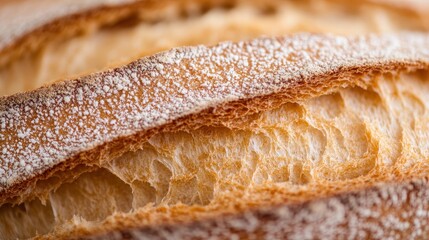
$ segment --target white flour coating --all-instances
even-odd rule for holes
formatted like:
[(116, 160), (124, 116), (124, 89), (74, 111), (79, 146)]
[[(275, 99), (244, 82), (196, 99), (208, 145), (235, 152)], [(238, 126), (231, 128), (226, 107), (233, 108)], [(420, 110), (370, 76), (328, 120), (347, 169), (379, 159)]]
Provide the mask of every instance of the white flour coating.
[(46, 24), (62, 17), (69, 16), (76, 13), (81, 13), (85, 11), (99, 7), (106, 6), (122, 5), (136, 0), (36, 0), (25, 0), (23, 1), (15, 1), (12, 3), (0, 3), (0, 50), (6, 47), (16, 39)]
[(408, 33), (396, 35), (357, 37), (339, 37), (322, 35), (300, 34), (289, 37), (271, 38), (261, 38), (246, 42), (231, 43), (225, 42), (213, 47), (201, 46), (175, 49), (142, 59), (120, 68), (57, 84), (31, 92), (0, 98), (0, 190), (6, 190), (14, 184), (26, 180), (79, 153), (93, 148), (122, 136), (126, 136), (168, 123), (177, 118), (191, 114), (221, 103), (271, 94), (280, 90), (294, 87), (298, 81), (307, 82), (314, 76), (329, 74), (344, 69), (395, 63), (404, 65), (429, 64), (429, 35)]

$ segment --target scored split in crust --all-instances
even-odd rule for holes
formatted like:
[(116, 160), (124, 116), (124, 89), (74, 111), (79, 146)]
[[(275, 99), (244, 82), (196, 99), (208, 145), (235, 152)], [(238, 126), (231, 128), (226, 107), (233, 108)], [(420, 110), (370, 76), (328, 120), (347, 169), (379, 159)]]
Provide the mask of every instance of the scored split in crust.
[[(275, 108), (286, 102), (297, 102), (332, 92), (341, 88), (360, 86), (366, 88), (378, 74), (426, 69), (429, 61), (429, 52), (425, 50), (429, 37), (425, 34), (402, 34), (382, 36), (352, 37), (340, 37), (325, 35), (300, 34), (281, 38), (260, 38), (248, 42), (224, 43), (211, 47), (178, 48), (139, 60), (123, 67), (56, 84), (30, 92), (0, 98), (1, 144), (3, 202), (24, 202), (38, 180), (45, 179), (58, 171), (72, 171), (73, 167), (80, 164), (99, 164), (113, 159), (128, 151), (137, 149), (154, 133), (194, 129), (204, 125), (217, 125), (230, 123), (246, 115)], [(370, 182), (364, 183), (360, 187), (371, 186)]]
[(159, 132), (161, 127), (169, 129), (184, 128), (183, 124), (198, 126), (204, 124), (204, 118), (195, 118), (185, 123), (179, 119), (202, 111), (204, 117), (213, 122), (222, 121), (221, 115), (230, 118), (228, 110), (240, 111), (242, 107), (256, 112), (263, 109), (265, 101), (269, 101), (269, 97), (254, 107), (236, 102), (271, 95), (279, 95), (284, 102), (301, 100), (327, 93), (342, 87), (365, 84), (371, 73), (390, 72), (406, 68), (426, 68), (429, 54), (425, 48), (429, 42), (428, 36), (423, 34), (406, 34), (347, 38), (320, 35), (300, 34), (292, 37), (276, 38), (260, 38), (249, 42), (223, 43), (213, 47), (196, 47), (175, 49), (136, 61), (124, 67), (57, 84), (31, 92), (0, 98), (1, 177), (2, 200), (16, 196), (32, 177), (46, 177), (46, 173), (60, 165), (72, 166), (86, 160), (101, 161), (120, 155), (126, 149), (133, 149), (135, 142), (153, 132)]
[[(33, 197), (31, 192), (37, 180), (48, 178), (58, 172), (74, 172), (73, 167), (81, 163), (92, 165), (109, 161), (127, 151), (137, 149), (154, 133), (193, 129), (206, 125), (227, 124), (249, 114), (275, 108), (286, 102), (301, 101), (347, 87), (358, 85), (365, 88), (379, 74), (427, 69), (428, 51), (424, 49), (428, 42), (428, 36), (423, 34), (408, 34), (379, 37), (374, 35), (362, 38), (348, 38), (319, 35), (302, 34), (283, 38), (262, 38), (249, 42), (225, 43), (210, 48), (202, 47), (177, 49), (137, 61), (125, 67), (93, 75), (32, 92), (4, 98), (0, 102), (0, 146), (0, 150), (3, 202), (21, 202)], [(123, 231), (124, 235), (167, 236), (173, 227), (175, 236), (188, 237), (196, 232), (212, 233), (220, 226), (229, 226), (232, 232), (222, 230), (223, 234), (254, 234), (261, 237), (263, 227), (276, 229), (268, 233), (278, 234), (297, 232), (299, 237), (305, 236), (299, 221), (300, 216), (305, 220), (319, 216), (327, 226), (332, 228), (330, 210), (346, 210), (362, 219), (369, 208), (362, 207), (368, 199), (377, 200), (373, 195), (383, 195), (380, 199), (393, 202), (388, 211), (396, 208), (412, 206), (407, 214), (415, 220), (426, 214), (423, 199), (427, 190), (427, 180), (418, 180), (396, 186), (383, 185), (379, 187), (319, 200), (307, 204), (275, 207), (267, 210), (259, 210), (228, 217), (222, 217), (187, 225), (160, 226), (150, 229)], [(308, 232), (319, 236), (338, 236), (339, 227), (327, 232), (323, 230)], [(404, 194), (418, 201), (393, 201)], [(389, 224), (394, 224), (393, 219), (383, 214), (380, 219)], [(297, 216), (297, 227), (293, 228), (291, 216)], [(248, 231), (255, 222), (262, 223), (257, 225), (252, 233)], [(370, 234), (378, 234), (377, 229), (369, 228)], [(361, 188), (371, 186), (375, 183), (366, 183)], [(281, 228), (286, 225), (291, 227), (282, 232)], [(399, 224), (395, 229), (399, 232), (403, 226)], [(315, 229), (315, 224), (308, 224), (308, 228)], [(17, 154), (7, 158), (17, 148)], [(413, 176), (405, 175), (406, 182)], [(344, 228), (350, 230), (354, 226), (348, 225)], [(251, 225), (243, 228), (242, 223)], [(264, 222), (273, 220), (271, 225)], [(111, 229), (121, 229), (114, 225)]]
[(22, 201), (26, 198), (12, 199), (24, 192), (28, 192), (38, 179), (47, 178), (56, 171), (70, 169), (81, 163), (91, 164), (110, 160), (123, 153), (137, 148), (149, 137), (158, 132), (193, 129), (203, 125), (214, 125), (233, 121), (236, 117), (274, 108), (285, 102), (299, 101), (331, 92), (343, 87), (358, 85), (364, 87), (368, 85), (371, 77), (380, 74), (404, 70), (427, 69), (428, 51), (424, 49), (428, 42), (428, 36), (424, 34), (410, 34), (348, 38), (320, 35), (303, 34), (282, 38), (263, 38), (241, 43), (224, 43), (214, 47), (200, 47), (176, 49), (134, 62), (127, 66), (26, 93), (0, 99), (1, 146), (3, 197), (4, 201)]

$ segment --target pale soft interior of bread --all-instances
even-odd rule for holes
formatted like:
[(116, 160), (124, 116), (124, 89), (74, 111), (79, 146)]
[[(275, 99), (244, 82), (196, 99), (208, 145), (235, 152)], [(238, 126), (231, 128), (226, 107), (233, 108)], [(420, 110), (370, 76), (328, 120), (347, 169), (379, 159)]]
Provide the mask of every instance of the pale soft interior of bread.
[[(381, 181), (391, 174), (405, 173), (411, 168), (427, 163), (429, 155), (428, 132), (429, 75), (423, 72), (398, 76), (384, 76), (373, 80), (373, 84), (366, 89), (358, 87), (346, 88), (330, 94), (295, 103), (285, 103), (278, 108), (249, 116), (240, 124), (216, 127), (204, 126), (196, 130), (156, 134), (136, 152), (131, 152), (103, 164), (94, 171), (83, 173), (73, 182), (65, 183), (48, 193), (47, 197), (25, 202), (19, 205), (3, 205), (0, 209), (0, 235), (7, 239), (28, 237), (60, 229), (65, 223), (69, 225), (100, 224), (104, 219), (121, 213), (131, 215), (143, 210), (149, 213), (160, 207), (171, 207), (178, 204), (210, 206), (216, 204), (226, 207), (235, 202), (256, 202), (260, 196), (256, 193), (249, 197), (222, 202), (225, 196), (235, 192), (251, 192), (258, 188), (269, 186), (273, 191), (271, 198), (274, 199), (276, 189), (283, 191), (286, 197), (295, 195), (298, 188), (304, 194), (317, 194), (324, 191), (323, 187), (311, 188), (319, 183), (334, 182), (338, 189), (347, 181), (357, 185), (368, 180)], [(160, 224), (155, 219), (145, 224)]]
[(110, 66), (115, 66), (126, 63), (132, 60), (164, 50), (179, 46), (201, 44), (215, 44), (221, 41), (230, 40), (234, 41), (243, 40), (263, 35), (276, 36), (296, 32), (327, 32), (338, 34), (357, 35), (370, 32), (392, 32), (402, 30), (422, 30), (422, 19), (383, 7), (363, 4), (357, 5), (341, 5), (323, 1), (266, 1), (266, 4), (270, 3), (272, 7), (262, 9), (254, 5), (242, 3), (230, 9), (215, 8), (196, 16), (185, 18), (170, 18), (174, 10), (168, 12), (169, 20), (152, 23), (143, 22), (139, 24), (127, 27), (122, 25), (105, 29), (65, 41), (50, 43), (36, 53), (27, 55), (16, 61), (0, 68), (0, 96), (34, 89), (48, 83), (59, 80), (73, 78), (80, 75), (105, 69)]

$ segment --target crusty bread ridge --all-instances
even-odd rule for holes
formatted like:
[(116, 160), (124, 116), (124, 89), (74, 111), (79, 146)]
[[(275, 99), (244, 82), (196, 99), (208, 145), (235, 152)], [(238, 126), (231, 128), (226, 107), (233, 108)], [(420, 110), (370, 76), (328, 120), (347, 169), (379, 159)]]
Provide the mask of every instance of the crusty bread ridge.
[[(82, 239), (204, 239), (208, 238), (219, 239), (235, 238), (258, 239), (384, 239), (388, 238), (399, 239), (405, 238), (412, 239), (423, 238), (429, 234), (428, 218), (429, 208), (426, 200), (429, 196), (428, 182), (427, 178), (407, 182), (387, 184), (347, 193), (319, 199), (298, 204), (280, 205), (213, 218), (191, 223), (129, 229), (121, 229), (100, 235), (95, 235), (91, 232), (81, 230)], [(110, 225), (118, 224), (113, 219)], [(137, 217), (134, 221), (140, 221)], [(117, 221), (121, 221), (120, 216)]]
[[(53, 185), (36, 185), (53, 176), (59, 176), (59, 184), (76, 179), (82, 172), (72, 170), (76, 166), (87, 165), (92, 168), (105, 164), (127, 152), (139, 149), (150, 137), (163, 132), (189, 131), (206, 126), (229, 126), (240, 129), (240, 123), (253, 114), (277, 108), (289, 102), (300, 102), (346, 88), (357, 86), (364, 88), (370, 87), (379, 76), (387, 76), (427, 69), (429, 61), (429, 53), (426, 49), (429, 39), (428, 35), (408, 33), (380, 36), (372, 35), (364, 37), (338, 37), (327, 35), (301, 34), (276, 38), (260, 38), (249, 42), (223, 43), (213, 47), (204, 46), (175, 49), (142, 59), (120, 68), (57, 84), (27, 93), (0, 98), (2, 148), (0, 155), (2, 170), (2, 202), (18, 203), (44, 196), (58, 188), (58, 182)], [(347, 192), (373, 186), (375, 183), (409, 181), (416, 177), (426, 177), (424, 167), (403, 171), (387, 169), (379, 175), (362, 182), (350, 180), (341, 183), (322, 181), (296, 192), (294, 198), (283, 188), (263, 186), (246, 193), (233, 191), (224, 195), (224, 201), (210, 206), (167, 205), (156, 208), (140, 209), (136, 215), (146, 221), (126, 221), (133, 218), (127, 215), (120, 221), (120, 214), (108, 219), (101, 225), (78, 224), (57, 229), (53, 237), (96, 233), (141, 225), (195, 221), (205, 218), (212, 218), (222, 214), (236, 214), (274, 204), (298, 203), (346, 192), (345, 199), (355, 195)], [(322, 204), (339, 198), (331, 198), (331, 200), (320, 200)], [(382, 186), (379, 191), (391, 188)], [(425, 180), (421, 187), (424, 194)], [(235, 199), (244, 199), (241, 203)]]
[[(12, 27), (5, 25), (0, 29), (1, 33), (0, 40), (0, 66), (7, 63), (27, 52), (31, 52), (40, 48), (45, 44), (55, 39), (62, 39), (76, 35), (82, 32), (92, 31), (97, 28), (130, 18), (138, 18), (145, 21), (157, 21), (161, 19), (183, 14), (190, 8), (196, 8), (213, 7), (227, 4), (227, 1), (197, 0), (199, 1), (185, 0), (174, 1), (164, 0), (160, 1), (146, 0), (115, 0), (107, 1), (103, 0), (89, 1), (85, 0), (71, 1), (66, 0), (60, 1), (44, 0), (36, 3), (29, 1), (25, 1), (15, 4), (5, 4), (0, 13), (0, 21), (9, 22)], [(36, 7), (45, 9), (34, 15), (33, 9)], [(17, 17), (15, 13), (21, 15)]]
[[(0, 188), (3, 192), (1, 200), (16, 196), (13, 187), (79, 154), (75, 160), (92, 158), (100, 161), (121, 155), (123, 147), (133, 149), (123, 138), (138, 134), (141, 139), (151, 129), (162, 127), (177, 130), (173, 125), (183, 126), (179, 119), (201, 112), (208, 116), (203, 121), (199, 115), (185, 121), (194, 129), (192, 122), (197, 121), (195, 126), (217, 124), (230, 118), (228, 111), (242, 111), (257, 112), (271, 107), (263, 102), (259, 104), (243, 105), (248, 100), (261, 98), (270, 102), (270, 94), (284, 102), (294, 102), (329, 93), (341, 87), (369, 84), (364, 79), (370, 79), (372, 75), (427, 67), (429, 55), (424, 49), (429, 40), (426, 34), (401, 34), (394, 36), (374, 36), (350, 38), (302, 34), (293, 37), (256, 39), (250, 42), (224, 43), (208, 48), (203, 46), (175, 49), (136, 61), (124, 67), (60, 83), (31, 92), (0, 98), (2, 145), (2, 173)], [(106, 153), (99, 146), (114, 140), (122, 144), (109, 146)], [(206, 110), (224, 104), (218, 109)], [(15, 144), (22, 145), (19, 150), (15, 148)], [(67, 111), (76, 114), (64, 115)]]
[[(421, 33), (374, 35), (364, 35), (368, 32), (427, 31), (429, 27), (424, 3), (387, 0), (355, 1), (334, 0), (297, 2), (281, 1), (222, 1), (204, 0), (164, 1), (59, 1), (20, 1), (11, 18), (0, 11), (0, 19), (11, 19), (7, 31), (0, 30), (0, 80), (14, 81), (14, 76), (6, 71), (28, 72), (29, 80), (37, 79), (38, 84), (20, 90), (30, 90), (64, 76), (60, 72), (32, 77), (38, 68), (55, 70), (58, 65), (50, 65), (43, 56), (70, 58), (64, 50), (85, 44), (96, 45), (99, 37), (120, 39), (110, 42), (125, 58), (111, 65), (106, 59), (98, 68), (87, 67), (87, 73), (102, 71), (88, 76), (81, 70), (63, 78), (73, 80), (46, 86), (34, 91), (0, 98), (0, 236), (5, 239), (28, 238), (54, 239), (87, 238), (161, 238), (286, 238), (423, 238), (428, 235), (427, 218), (429, 139), (427, 126), (429, 35)], [(320, 34), (302, 34), (252, 39), (259, 35), (278, 36), (297, 31), (331, 32), (366, 37), (344, 37)], [(127, 50), (120, 44), (129, 37), (148, 40)], [(36, 6), (48, 9), (43, 15), (18, 13), (24, 4), (31, 13)], [(187, 36), (168, 32), (175, 28), (200, 33)], [(202, 44), (202, 46), (178, 48), (151, 56), (156, 52), (178, 46)], [(72, 58), (86, 64), (91, 65), (91, 58)], [(225, 35), (214, 36), (209, 31), (222, 31)], [(206, 48), (225, 39), (233, 41)], [(94, 50), (87, 54), (105, 58)], [(171, 40), (164, 44), (152, 44), (156, 41)], [(16, 87), (5, 94), (20, 92)], [(109, 71), (107, 66), (121, 66)], [(15, 79), (27, 80), (24, 74)], [(85, 47), (74, 54), (85, 53)], [(143, 56), (147, 57), (122, 65)]]
[[(305, 31), (346, 35), (360, 35), (370, 33), (388, 33), (402, 31), (427, 31), (429, 27), (425, 14), (427, 7), (418, 6), (408, 1), (397, 6), (395, 2), (326, 0), (312, 1), (262, 1), (258, 0), (246, 1), (212, 1), (208, 0), (168, 1), (140, 1), (129, 3), (110, 1), (105, 6), (100, 2), (73, 2), (72, 8), (69, 1), (50, 1), (36, 2), (28, 0), (7, 4), (0, 10), (0, 22), (10, 22), (0, 36), (0, 43), (11, 42), (0, 51), (0, 58), (5, 57), (5, 64), (0, 65), (0, 95), (10, 95), (14, 93), (32, 90), (55, 81), (66, 79), (73, 79), (97, 71), (101, 71), (125, 64), (145, 56), (176, 47), (201, 44), (211, 45), (224, 41), (233, 41), (248, 40), (262, 35), (276, 36)], [(43, 13), (27, 14), (34, 8), (44, 8)], [(4, 13), (22, 13), (10, 16)], [(351, 29), (348, 25), (355, 25)]]
[[(121, 19), (126, 19), (130, 17), (137, 17), (142, 20), (151, 21), (157, 21), (168, 16), (162, 11), (166, 8), (175, 9), (175, 11), (169, 11), (176, 15), (184, 14), (192, 8), (212, 8), (218, 6), (236, 4), (241, 1), (222, 1), (200, 0), (194, 1), (190, 0), (172, 1), (129, 0), (123, 1), (114, 0), (106, 1), (102, 0), (92, 1), (81, 0), (77, 1), (67, 1), (69, 0), (58, 1), (44, 0), (37, 3), (29, 1), (24, 1), (14, 4), (2, 3), (2, 8), (0, 14), (0, 20), (10, 24), (1, 27), (0, 48), (1, 56), (0, 65), (4, 64), (28, 51), (32, 51), (54, 38), (63, 38), (67, 36), (71, 36), (112, 23)], [(405, 14), (418, 14), (423, 13), (428, 10), (424, 3), (412, 1), (407, 2), (387, 0), (369, 0), (365, 1), (348, 1), (352, 5), (358, 5), (364, 2), (367, 2), (372, 4), (394, 9)], [(34, 7), (45, 8), (43, 12), (40, 12), (40, 16), (36, 14), (32, 14)], [(347, 4), (347, 1), (339, 0), (330, 0), (327, 2), (336, 2), (340, 4)], [(264, 4), (274, 4), (276, 0), (271, 1)], [(261, 2), (257, 0), (253, 0), (254, 5)], [(17, 13), (22, 16), (11, 15), (11, 13)]]

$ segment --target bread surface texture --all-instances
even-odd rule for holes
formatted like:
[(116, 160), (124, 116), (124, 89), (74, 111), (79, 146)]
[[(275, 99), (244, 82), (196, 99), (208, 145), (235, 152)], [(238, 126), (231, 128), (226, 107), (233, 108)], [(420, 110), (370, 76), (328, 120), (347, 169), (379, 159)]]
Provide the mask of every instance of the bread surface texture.
[[(72, 79), (95, 72), (126, 64), (139, 58), (176, 47), (201, 44), (212, 45), (222, 41), (241, 41), (263, 36), (278, 36), (299, 32), (330, 33), (348, 35), (360, 35), (370, 33), (390, 33), (402, 31), (427, 31), (429, 24), (425, 15), (427, 7), (417, 6), (409, 2), (398, 5), (391, 2), (381, 3), (377, 1), (334, 1), (330, 0), (308, 1), (211, 1), (207, 0), (169, 1), (128, 1), (124, 2), (114, 1), (86, 1), (82, 3), (70, 5), (72, 1), (44, 1), (39, 4), (31, 1), (9, 2), (0, 13), (0, 22), (4, 22), (3, 27), (8, 29), (4, 32), (0, 31), (0, 39), (10, 39), (10, 44), (0, 49), (0, 95), (10, 95), (14, 93), (31, 90), (49, 83), (66, 79)], [(20, 11), (30, 11), (41, 8), (35, 15), (25, 13), (9, 15)]]
[(428, 234), (428, 206), (426, 200), (429, 196), (427, 178), (403, 183), (395, 183), (371, 188), (357, 192), (344, 194), (329, 198), (298, 204), (270, 207), (263, 209), (219, 217), (197, 222), (177, 225), (163, 225), (152, 228), (136, 228), (124, 230), (119, 230), (108, 233), (84, 238), (85, 239), (203, 239), (211, 238), (218, 239), (240, 238), (253, 239), (385, 239), (389, 238), (396, 239), (424, 239)]
[[(0, 135), (0, 236), (4, 239), (87, 239), (137, 239), (278, 238), (300, 239), (319, 238), (358, 239), (403, 238), (420, 239), (428, 236), (428, 163), (429, 45), (427, 3), (416, 1), (371, 0), (365, 1), (315, 0), (303, 1), (214, 1), (210, 0), (152, 1), (22, 0), (0, 2), (0, 97)], [(412, 30), (420, 33), (397, 33)], [(288, 34), (303, 31), (314, 33)]]
[[(175, 49), (142, 59), (119, 68), (56, 84), (30, 92), (1, 98), (1, 170), (2, 203), (0, 220), (5, 224), (2, 233), (9, 237), (30, 237), (40, 233), (53, 238), (97, 234), (136, 227), (149, 229), (162, 229), (162, 224), (185, 224), (223, 219), (225, 215), (237, 216), (260, 209), (293, 204), (304, 206), (305, 202), (321, 201), (321, 206), (331, 201), (353, 198), (353, 191), (363, 194), (376, 184), (403, 182), (407, 187), (415, 177), (425, 177), (426, 151), (425, 139), (428, 52), (426, 48), (429, 38), (426, 34), (409, 33), (378, 36), (346, 37), (327, 35), (301, 34), (275, 38), (262, 38), (236, 43), (227, 42), (211, 47), (201, 46)], [(425, 181), (415, 194), (425, 194)], [(378, 192), (390, 191), (388, 186), (380, 185)], [(35, 227), (21, 231), (23, 222)], [(425, 229), (410, 224), (409, 229)], [(373, 207), (381, 211), (383, 204)], [(404, 219), (413, 219), (413, 212)]]

